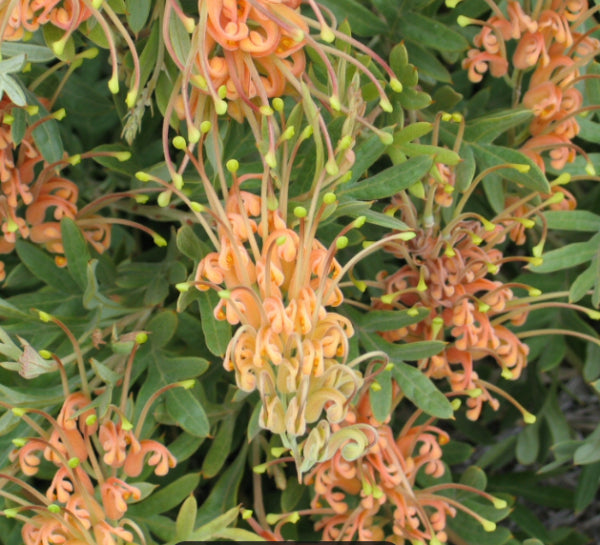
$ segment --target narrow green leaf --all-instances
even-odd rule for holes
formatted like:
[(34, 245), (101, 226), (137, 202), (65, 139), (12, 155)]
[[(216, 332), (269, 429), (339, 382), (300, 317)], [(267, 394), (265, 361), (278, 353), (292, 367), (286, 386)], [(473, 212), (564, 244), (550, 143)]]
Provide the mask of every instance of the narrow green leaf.
[(187, 496), (193, 492), (199, 484), (200, 478), (199, 473), (189, 473), (174, 481), (165, 487), (160, 489), (144, 500), (138, 503), (132, 504), (129, 508), (127, 514), (133, 517), (148, 517), (166, 512), (175, 507)]
[(407, 224), (395, 217), (390, 216), (384, 213), (378, 212), (374, 210), (367, 209), (356, 215), (350, 214), (352, 217), (365, 216), (367, 223), (392, 230), (401, 231), (406, 231), (411, 230)]
[(597, 496), (598, 491), (600, 484), (600, 461), (587, 465), (582, 470), (576, 487), (574, 502), (574, 508), (575, 512), (581, 512), (587, 508)]
[(407, 398), (426, 413), (438, 418), (451, 418), (453, 414), (452, 406), (448, 400), (435, 386), (431, 380), (427, 377), (418, 369), (402, 362), (394, 362), (394, 366), (391, 372), (394, 378)]
[(16, 250), (19, 257), (24, 264), (34, 276), (43, 282), (61, 292), (66, 293), (79, 293), (80, 289), (73, 281), (68, 272), (57, 267), (53, 259), (40, 249), (27, 241), (18, 240), (16, 244)]
[(517, 503), (514, 507), (511, 516), (511, 518), (527, 535), (540, 540), (544, 543), (551, 543), (552, 541), (543, 523), (539, 519), (534, 512), (520, 503)]
[(202, 293), (202, 296), (198, 300), (201, 316), (201, 323), (207, 348), (215, 355), (222, 357), (225, 353), (229, 342), (231, 338), (231, 327), (229, 323), (225, 321), (219, 321), (215, 319), (213, 311), (219, 300), (218, 296), (214, 291), (210, 290)]
[(376, 383), (379, 387), (376, 389), (371, 387), (369, 398), (375, 419), (383, 423), (390, 415), (392, 407), (392, 376), (391, 371), (385, 370), (376, 377)]
[(0, 74), (0, 98), (4, 92), (5, 92), (13, 103), (17, 106), (23, 107), (27, 105), (27, 102), (25, 93), (19, 82), (12, 76), (8, 74)]
[(597, 263), (597, 259), (593, 259), (589, 267), (588, 267), (580, 274), (577, 277), (573, 282), (569, 291), (569, 301), (574, 303), (582, 299), (592, 287), (593, 287), (597, 280), (596, 275)]
[(50, 48), (41, 45), (19, 42), (3, 42), (0, 47), (0, 50), (2, 57), (13, 57), (21, 54), (25, 55), (26, 62), (47, 62), (55, 59), (55, 55)]
[(521, 464), (528, 465), (533, 464), (538, 457), (540, 446), (540, 427), (538, 422), (528, 425), (523, 429), (521, 431), (517, 437), (516, 454), (517, 459)]
[(180, 388), (176, 388), (165, 392), (166, 409), (169, 414), (183, 430), (192, 435), (199, 437), (205, 437), (209, 435), (210, 429), (208, 418), (199, 400), (193, 394), (191, 390), (187, 390)]
[(61, 220), (61, 232), (65, 255), (69, 272), (77, 284), (82, 290), (86, 289), (88, 283), (87, 276), (87, 267), (91, 257), (86, 241), (81, 231), (72, 219), (65, 217)]
[(127, 21), (132, 31), (136, 34), (143, 28), (149, 15), (152, 4), (151, 0), (125, 0)]
[(412, 158), (405, 162), (391, 167), (365, 180), (352, 184), (344, 185), (338, 194), (361, 200), (375, 200), (389, 197), (411, 186), (418, 181), (428, 172), (432, 164), (432, 157), (422, 156)]
[(30, 321), (34, 319), (38, 320), (34, 316), (24, 312), (2, 298), (0, 298), (0, 318), (12, 318), (16, 319), (20, 321)]
[(531, 110), (520, 108), (505, 110), (477, 118), (468, 122), (466, 126), (464, 136), (467, 141), (480, 144), (493, 142), (498, 137), (510, 129), (529, 122), (533, 116)]
[(225, 464), (230, 451), (233, 438), (233, 434), (235, 426), (235, 419), (232, 415), (222, 420), (218, 431), (203, 461), (201, 472), (204, 477), (211, 478), (218, 474)]
[(222, 539), (234, 541), (238, 542), (242, 541), (244, 542), (249, 541), (258, 542), (262, 541), (266, 541), (264, 538), (248, 530), (241, 528), (235, 528), (229, 527), (221, 530), (217, 532), (216, 536)]
[(537, 273), (547, 273), (574, 267), (592, 259), (597, 252), (600, 242), (600, 233), (585, 242), (579, 242), (570, 244), (561, 248), (556, 249), (543, 254), (543, 263), (538, 266), (531, 266), (530, 270)]
[(416, 122), (410, 124), (398, 131), (394, 133), (394, 141), (393, 146), (405, 144), (430, 133), (433, 128), (433, 124), (428, 122)]
[(177, 248), (186, 256), (194, 261), (198, 261), (206, 255), (206, 251), (198, 237), (191, 226), (185, 225), (177, 231), (176, 242)]
[(530, 169), (527, 173), (520, 172), (513, 168), (507, 167), (499, 172), (503, 177), (512, 181), (530, 190), (545, 193), (550, 193), (550, 188), (548, 182), (544, 175), (538, 166), (534, 164), (532, 160), (524, 154), (516, 150), (491, 144), (477, 143), (471, 143), (475, 157), (480, 164), (482, 169), (484, 169), (504, 164), (524, 164), (529, 165)]
[(365, 314), (361, 315), (357, 322), (358, 327), (366, 332), (389, 331), (401, 328), (421, 321), (429, 315), (430, 310), (425, 308), (418, 308), (416, 315), (410, 310), (395, 311), (393, 310), (379, 310), (371, 311)]
[(482, 491), (486, 489), (487, 483), (487, 478), (485, 473), (480, 467), (476, 466), (469, 466), (464, 472), (461, 476), (460, 483), (476, 489)]
[[(63, 157), (64, 149), (57, 121), (49, 117), (49, 113), (43, 105), (32, 92), (26, 91), (27, 99), (27, 104), (37, 105), (39, 109), (38, 113), (30, 116), (30, 123), (35, 123), (43, 118), (47, 118), (32, 131), (33, 140), (48, 163), (54, 163), (60, 161)], [(44, 25), (45, 28), (51, 25)]]
[(600, 232), (600, 216), (589, 211), (583, 210), (574, 210), (570, 211), (545, 211), (544, 216), (547, 222), (548, 228), (552, 230), (563, 230), (585, 232)]
[(194, 541), (211, 541), (218, 533), (226, 528), (234, 522), (238, 518), (239, 514), (240, 508), (236, 506), (199, 527), (191, 534), (190, 539)]
[(238, 491), (245, 467), (247, 451), (248, 445), (244, 444), (235, 460), (221, 476), (212, 489), (208, 497), (199, 509), (196, 524), (201, 525), (213, 520), (218, 516), (232, 508), (238, 503)]
[(146, 327), (151, 333), (149, 337), (152, 346), (156, 349), (164, 347), (174, 335), (176, 330), (178, 321), (177, 314), (171, 310), (165, 310), (156, 314), (148, 323)]
[(185, 63), (190, 51), (191, 43), (189, 35), (179, 17), (171, 17), (169, 21), (169, 35), (176, 56), (180, 63), (185, 64)]
[(194, 530), (195, 521), (197, 513), (197, 502), (195, 496), (192, 494), (186, 498), (186, 499), (181, 506), (176, 519), (176, 532), (175, 539), (178, 541), (182, 541), (187, 540)]
[(446, 67), (438, 60), (436, 56), (426, 49), (413, 42), (406, 42), (406, 47), (411, 62), (418, 67), (419, 75), (424, 77), (428, 77), (440, 82), (447, 83), (451, 83), (452, 79), (450, 73)]
[(466, 39), (458, 32), (441, 22), (418, 13), (411, 12), (403, 17), (399, 18), (397, 23), (400, 35), (405, 39), (425, 47), (444, 52), (461, 51), (468, 49), (469, 45)]
[(594, 463), (600, 461), (600, 424), (583, 442), (581, 446), (574, 452), (574, 463), (578, 465), (584, 465)]
[(373, 12), (356, 0), (327, 0), (323, 3), (329, 7), (340, 22), (347, 18), (353, 33), (365, 37), (372, 37), (388, 30), (385, 22), (374, 14)]

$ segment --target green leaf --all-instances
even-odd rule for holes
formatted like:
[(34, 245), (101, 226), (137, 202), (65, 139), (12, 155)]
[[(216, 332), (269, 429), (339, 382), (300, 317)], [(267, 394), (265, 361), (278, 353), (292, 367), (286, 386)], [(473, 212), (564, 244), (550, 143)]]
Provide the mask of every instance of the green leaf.
[(0, 317), (5, 318), (12, 318), (21, 321), (25, 321), (38, 320), (34, 316), (24, 312), (2, 298), (0, 298)]
[(583, 442), (581, 446), (574, 452), (574, 463), (578, 465), (583, 465), (595, 463), (600, 461), (600, 424)]
[(91, 257), (86, 241), (81, 231), (74, 221), (68, 217), (64, 217), (61, 221), (61, 232), (65, 255), (69, 272), (79, 287), (84, 291), (88, 283), (87, 276), (87, 267)]
[(191, 226), (185, 225), (178, 230), (176, 238), (176, 245), (180, 252), (194, 261), (198, 261), (206, 255), (206, 251), (198, 237)]
[(503, 134), (508, 130), (528, 122), (532, 119), (533, 115), (530, 110), (522, 108), (515, 108), (517, 109), (505, 110), (477, 118), (468, 122), (466, 126), (464, 136), (467, 141), (481, 144), (493, 142), (496, 138)]
[(381, 350), (388, 354), (391, 361), (402, 361), (406, 360), (411, 361), (430, 357), (437, 354), (443, 350), (446, 344), (444, 341), (421, 341), (399, 344), (389, 342), (383, 339), (379, 335), (373, 334), (367, 334), (361, 331), (360, 336), (361, 343), (369, 350)]
[(598, 251), (600, 240), (600, 233), (585, 242), (579, 242), (570, 244), (561, 248), (556, 249), (543, 254), (543, 263), (538, 266), (531, 266), (530, 270), (537, 273), (547, 273), (570, 268), (590, 260)]
[(54, 60), (55, 56), (52, 50), (45, 46), (28, 43), (18, 42), (3, 42), (0, 47), (0, 52), (2, 57), (13, 57), (24, 53), (26, 62), (42, 62), (42, 63)]
[(231, 450), (234, 429), (235, 427), (235, 418), (232, 416), (228, 416), (221, 421), (219, 429), (203, 461), (201, 472), (204, 477), (211, 478), (218, 474), (223, 467)]
[(229, 527), (221, 530), (217, 532), (216, 536), (222, 539), (234, 541), (238, 542), (253, 541), (266, 541), (266, 539), (248, 530), (241, 528), (235, 528)]
[(132, 517), (148, 517), (168, 511), (178, 505), (183, 499), (194, 491), (197, 487), (200, 481), (200, 477), (198, 473), (189, 473), (174, 481), (168, 485), (154, 493), (146, 499), (140, 502), (130, 505), (127, 514)]
[(544, 216), (547, 222), (548, 228), (552, 230), (563, 230), (585, 232), (600, 232), (600, 216), (589, 211), (583, 210), (574, 210), (570, 211), (545, 211)]
[(371, 405), (375, 419), (383, 423), (390, 415), (392, 407), (392, 376), (391, 371), (385, 370), (377, 376), (376, 381), (380, 388), (378, 389), (371, 388), (369, 395)]
[(397, 23), (400, 34), (402, 38), (428, 48), (440, 51), (445, 53), (454, 51), (459, 52), (468, 49), (469, 45), (466, 39), (459, 33), (441, 22), (418, 13), (411, 12), (398, 19)]
[(520, 172), (513, 168), (508, 167), (499, 171), (502, 176), (530, 190), (545, 193), (550, 193), (550, 187), (546, 178), (538, 166), (534, 164), (532, 160), (524, 154), (516, 150), (491, 144), (470, 143), (476, 159), (481, 164), (481, 168), (485, 169), (499, 165), (506, 164), (524, 164), (529, 165), (530, 169), (527, 173)]
[(191, 48), (191, 43), (189, 35), (179, 17), (175, 16), (170, 18), (169, 23), (169, 35), (175, 55), (181, 64), (185, 64)]
[(205, 437), (209, 435), (210, 429), (208, 418), (199, 400), (193, 395), (192, 391), (180, 388), (165, 391), (166, 410), (169, 414), (183, 430), (192, 435), (199, 437)]
[(387, 26), (385, 22), (379, 18), (371, 11), (356, 0), (325, 0), (323, 3), (331, 10), (339, 21), (347, 19), (351, 26), (352, 32), (360, 36), (371, 37), (387, 31)]
[(408, 52), (411, 63), (417, 66), (420, 76), (429, 77), (437, 81), (445, 83), (451, 83), (451, 75), (445, 66), (428, 50), (421, 47), (417, 44), (413, 42), (406, 42), (406, 48)]
[(127, 21), (132, 31), (136, 34), (143, 28), (149, 15), (152, 4), (151, 0), (125, 0)]
[[(384, 213), (378, 212), (374, 210), (369, 209), (363, 210), (357, 214), (348, 214), (354, 217), (365, 216), (367, 223), (392, 230), (401, 231), (406, 231), (410, 229), (409, 226), (402, 221), (395, 217), (390, 216)], [(353, 202), (359, 202), (358, 200)]]
[(487, 483), (487, 478), (485, 473), (480, 467), (474, 466), (470, 466), (465, 470), (460, 479), (460, 483), (476, 489), (482, 491), (486, 489)]
[(186, 499), (181, 506), (177, 516), (175, 525), (176, 531), (175, 539), (178, 541), (182, 541), (187, 540), (189, 535), (193, 532), (197, 513), (197, 502), (195, 496), (192, 494), (186, 498)]
[(352, 170), (352, 178), (346, 183), (350, 184), (354, 184), (359, 178), (365, 174), (368, 170), (383, 153), (387, 146), (381, 142), (380, 136), (373, 134), (357, 145), (354, 151), (356, 158)]
[(597, 258), (591, 260), (590, 266), (583, 271), (573, 282), (569, 291), (569, 301), (574, 303), (582, 299), (597, 281)]
[(431, 380), (427, 377), (418, 369), (402, 362), (394, 362), (394, 366), (391, 371), (393, 377), (396, 381), (407, 398), (426, 413), (438, 418), (451, 418), (453, 414), (452, 406), (448, 400), (435, 386)]
[(592, 502), (597, 497), (598, 489), (600, 485), (600, 461), (587, 465), (582, 469), (576, 488), (573, 508), (576, 512), (580, 512), (586, 509)]
[(544, 525), (532, 511), (518, 502), (513, 508), (511, 515), (511, 518), (527, 535), (540, 540), (544, 543), (551, 543), (552, 541)]
[[(35, 143), (46, 161), (51, 164), (60, 161), (63, 157), (64, 149), (57, 120), (49, 117), (49, 113), (44, 106), (35, 95), (27, 90), (26, 92), (28, 104), (37, 105), (39, 109), (38, 113), (34, 115), (30, 115), (30, 123), (36, 123), (44, 118), (46, 119), (33, 129), (32, 134)], [(51, 25), (44, 25), (45, 28)]]
[(212, 489), (208, 497), (199, 509), (196, 524), (204, 524), (215, 519), (219, 515), (234, 507), (238, 502), (238, 491), (244, 471), (248, 445), (244, 444), (235, 460), (220, 477)]
[(231, 338), (231, 327), (229, 323), (225, 321), (219, 321), (214, 318), (213, 310), (219, 302), (219, 297), (212, 289), (202, 293), (202, 296), (198, 300), (201, 316), (201, 323), (207, 348), (215, 355), (222, 357), (224, 356), (229, 342)]
[(190, 535), (190, 540), (197, 541), (209, 541), (212, 539), (231, 524), (238, 518), (240, 509), (239, 506), (236, 506), (199, 527)]
[(414, 122), (394, 133), (394, 139), (393, 146), (405, 144), (430, 133), (433, 128), (433, 124), (428, 122)]
[(416, 315), (410, 310), (395, 311), (393, 310), (375, 310), (361, 315), (357, 322), (358, 327), (367, 332), (389, 331), (401, 328), (421, 321), (429, 315), (430, 310), (425, 308), (418, 308)]
[(16, 243), (16, 250), (19, 257), (24, 264), (34, 276), (43, 282), (61, 292), (66, 293), (80, 293), (80, 289), (73, 281), (68, 272), (57, 267), (53, 259), (37, 247), (27, 241), (19, 240)]
[(375, 200), (389, 197), (411, 186), (418, 181), (428, 172), (431, 167), (433, 162), (431, 157), (424, 156), (420, 156), (409, 159), (405, 162), (392, 166), (377, 174), (367, 179), (353, 184), (351, 183), (345, 185), (337, 194), (360, 200)]
[(18, 81), (8, 74), (0, 74), (0, 99), (6, 91), (6, 93), (11, 101), (17, 106), (22, 107), (26, 106), (27, 104), (25, 93)]
[(521, 431), (517, 437), (516, 454), (517, 460), (522, 464), (529, 465), (534, 463), (538, 456), (540, 448), (540, 423), (539, 419), (536, 423), (527, 425)]
[(165, 310), (156, 314), (148, 323), (146, 327), (151, 333), (149, 337), (152, 347), (156, 349), (164, 347), (174, 335), (176, 330), (178, 321), (177, 314), (171, 310)]

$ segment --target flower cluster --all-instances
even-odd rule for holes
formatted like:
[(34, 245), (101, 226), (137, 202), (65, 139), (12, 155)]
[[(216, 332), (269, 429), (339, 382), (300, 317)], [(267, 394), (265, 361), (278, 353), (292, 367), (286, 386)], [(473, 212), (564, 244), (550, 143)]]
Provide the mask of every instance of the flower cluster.
[(299, 457), (296, 439), (306, 434), (310, 425), (318, 421), (325, 410), (327, 423), (341, 422), (345, 416), (350, 402), (362, 384), (361, 373), (347, 363), (349, 337), (353, 336), (353, 327), (347, 318), (325, 308), (339, 306), (344, 300), (337, 283), (342, 269), (334, 255), (344, 236), (340, 235), (331, 247), (327, 248), (315, 238), (313, 227), (306, 219), (304, 209), (297, 210), (299, 231), (292, 229), (278, 210), (266, 210), (261, 221), (257, 221), (264, 203), (260, 197), (241, 189), (241, 184), (258, 176), (245, 175), (238, 178), (233, 168), (234, 183), (225, 204), (226, 219), (218, 226), (219, 244), (218, 251), (210, 253), (199, 262), (194, 283), (200, 290), (219, 289), (220, 301), (214, 311), (216, 319), (240, 326), (229, 343), (224, 362), (225, 369), (235, 372), (237, 387), (248, 392), (258, 389), (261, 396), (260, 426), (281, 435), (285, 445)]
[(575, 117), (582, 109), (583, 98), (576, 85), (582, 78), (581, 71), (600, 51), (600, 42), (586, 33), (584, 23), (591, 13), (585, 0), (572, 1), (554, 0), (542, 9), (538, 6), (531, 14), (526, 14), (517, 1), (508, 2), (507, 17), (494, 5), (494, 14), (486, 21), (464, 20), (465, 24), (475, 23), (483, 26), (481, 32), (473, 40), (478, 49), (471, 49), (462, 66), (467, 69), (471, 81), (478, 82), (489, 68), (493, 77), (501, 77), (508, 73), (510, 64), (507, 55), (506, 42), (513, 40), (518, 41), (511, 60), (515, 71), (526, 71), (532, 69), (522, 101), (523, 105), (533, 111), (534, 118), (529, 127), (530, 137), (521, 148), (541, 169), (545, 168), (542, 152), (550, 150), (550, 165), (558, 171), (567, 163), (575, 159), (577, 148), (572, 142), (579, 132), (579, 125)]
[[(67, 396), (56, 419), (40, 410), (15, 408), (11, 409), (40, 433), (38, 438), (18, 438), (13, 441), (17, 448), (10, 455), (11, 460), (16, 461), (22, 473), (27, 477), (36, 476), (44, 458), (52, 467), (52, 480), (44, 495), (17, 477), (1, 475), (20, 486), (31, 495), (27, 499), (16, 496), (4, 490), (0, 490), (0, 495), (17, 502), (16, 506), (2, 511), (2, 515), (23, 520), (22, 537), (26, 545), (43, 545), (64, 543), (113, 545), (124, 542), (134, 542), (134, 534), (123, 525), (127, 524), (142, 540), (141, 530), (130, 520), (124, 520), (130, 498), (138, 501), (141, 497), (140, 489), (127, 483), (127, 477), (138, 477), (142, 471), (145, 462), (152, 466), (156, 475), (166, 475), (169, 469), (175, 466), (176, 460), (164, 445), (152, 440), (138, 439), (138, 430), (133, 431), (130, 423), (115, 410), (116, 418), (112, 419), (112, 410), (107, 411), (100, 419), (89, 397), (80, 391)], [(51, 425), (51, 432), (44, 431), (28, 414), (43, 416)]]
[(6, 2), (0, 9), (0, 19), (5, 24), (0, 33), (3, 39), (13, 41), (24, 39), (25, 32), (34, 32), (46, 24), (51, 24), (70, 33), (74, 30), (83, 22), (91, 17), (92, 13), (85, 0), (17, 0)]
[[(78, 208), (79, 189), (76, 184), (59, 174), (59, 170), (70, 165), (68, 160), (50, 164), (46, 162), (35, 142), (33, 131), (44, 119), (28, 127), (18, 145), (14, 143), (11, 127), (17, 107), (5, 96), (0, 101), (0, 219), (2, 230), (0, 237), (0, 254), (7, 254), (13, 250), (17, 237), (30, 240), (45, 247), (56, 255), (56, 263), (60, 266), (65, 266), (64, 250), (61, 239), (60, 220), (64, 217), (76, 220), (82, 229), (86, 239), (100, 253), (110, 246), (110, 224), (93, 215), (79, 213)], [(0, 263), (0, 279), (4, 278), (4, 264)]]
[[(527, 316), (527, 310), (516, 308), (513, 291), (500, 281), (487, 278), (491, 274), (498, 273), (502, 263), (508, 260), (497, 247), (505, 239), (506, 229), (499, 220), (497, 224), (459, 217), (438, 231), (416, 227), (413, 240), (389, 243), (385, 249), (406, 263), (391, 275), (384, 271), (377, 276), (384, 294), (374, 303), (376, 308), (429, 309), (429, 314), (424, 320), (398, 330), (380, 333), (388, 341), (442, 340), (451, 342), (441, 353), (420, 364), (428, 376), (436, 379), (447, 378), (453, 391), (473, 393), (468, 402), (467, 416), (475, 421), (478, 417), (484, 402), (489, 402), (493, 408), (498, 408), (498, 402), (483, 384), (474, 368), (474, 361), (488, 357), (494, 358), (500, 367), (505, 378), (517, 379), (527, 363), (528, 347), (503, 324), (509, 319), (515, 325), (522, 324)], [(393, 207), (402, 211), (402, 219), (409, 220), (412, 215), (403, 199), (393, 199)], [(510, 223), (511, 227), (519, 221), (512, 219)], [(430, 189), (437, 194), (435, 185)]]
[[(310, 505), (317, 512), (327, 511), (314, 526), (322, 532), (322, 539), (332, 541), (357, 539), (362, 541), (385, 540), (400, 545), (407, 543), (438, 543), (447, 541), (447, 519), (455, 516), (458, 509), (466, 512), (482, 523), (486, 531), (493, 531), (496, 525), (474, 513), (457, 501), (439, 492), (450, 489), (469, 488), (444, 481), (426, 486), (418, 486), (417, 477), (421, 470), (432, 479), (438, 480), (447, 472), (442, 461), (442, 446), (449, 442), (449, 435), (429, 421), (416, 424), (418, 414), (408, 420), (397, 436), (388, 423), (380, 423), (373, 417), (368, 393), (365, 393), (341, 426), (361, 422), (374, 427), (377, 432), (376, 442), (357, 459), (349, 462), (336, 453), (331, 460), (319, 464), (306, 478), (306, 483), (313, 484), (316, 494)], [(504, 508), (507, 503), (480, 491), (469, 489), (491, 501), (498, 508)], [(391, 526), (391, 535), (386, 533), (387, 525)]]

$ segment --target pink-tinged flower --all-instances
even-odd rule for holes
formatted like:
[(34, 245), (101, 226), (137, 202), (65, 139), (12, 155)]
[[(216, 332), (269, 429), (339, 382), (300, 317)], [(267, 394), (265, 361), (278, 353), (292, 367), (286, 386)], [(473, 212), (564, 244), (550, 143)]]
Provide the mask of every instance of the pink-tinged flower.
[(60, 466), (56, 472), (49, 487), (46, 492), (46, 497), (52, 502), (57, 501), (64, 504), (68, 503), (72, 495), (75, 493), (79, 495), (86, 494), (93, 495), (94, 491), (94, 487), (90, 478), (86, 472), (79, 466), (72, 469)]
[(55, 516), (48, 512), (43, 514), (37, 514), (24, 524), (21, 533), (22, 538), (25, 545), (61, 545), (67, 542), (71, 533), (67, 525), (60, 520)]
[(86, 395), (81, 392), (76, 392), (68, 396), (65, 401), (57, 418), (57, 423), (65, 429), (70, 430), (78, 429), (86, 436), (94, 434), (98, 426), (94, 417), (94, 423), (90, 424), (85, 423), (88, 418), (97, 416), (94, 407), (82, 412), (79, 412), (92, 402)]
[(534, 115), (542, 120), (547, 120), (556, 116), (561, 109), (563, 94), (561, 88), (549, 81), (533, 88), (530, 87), (523, 97), (523, 104), (533, 111)]
[(95, 540), (97, 545), (117, 545), (122, 540), (128, 543), (133, 542), (133, 534), (129, 531), (119, 526), (118, 527), (112, 526), (107, 521), (101, 521), (94, 525), (92, 529)]
[(123, 430), (121, 422), (116, 424), (109, 420), (104, 422), (100, 425), (98, 437), (101, 445), (104, 452), (103, 459), (106, 464), (112, 467), (117, 468), (122, 467), (126, 460), (127, 456), (127, 449), (131, 444), (131, 452), (138, 452), (140, 449), (140, 445), (137, 439), (130, 430)]
[(139, 489), (126, 483), (120, 479), (114, 477), (110, 477), (103, 483), (100, 488), (102, 500), (102, 504), (107, 517), (112, 520), (119, 520), (123, 517), (127, 510), (128, 506), (126, 501), (131, 498), (138, 501), (141, 497), (141, 493)]
[(475, 49), (468, 50), (467, 58), (462, 61), (462, 67), (468, 70), (468, 76), (471, 82), (478, 83), (483, 79), (483, 75), (487, 72), (489, 68), (491, 74), (495, 77), (502, 77), (508, 72), (508, 61), (504, 58), (498, 55), (492, 54), (485, 52), (481, 52)]
[(156, 475), (163, 476), (167, 474), (170, 469), (176, 466), (176, 459), (164, 445), (152, 440), (142, 440), (134, 451), (133, 447), (126, 457), (123, 468), (125, 473), (131, 477), (135, 477), (139, 475), (143, 469), (144, 461), (149, 454), (147, 461), (148, 465), (152, 466)]
[[(416, 426), (412, 417), (396, 437), (390, 426), (376, 421), (372, 415), (368, 394), (364, 394), (340, 428), (359, 422), (374, 426), (377, 432), (377, 440), (354, 460), (348, 461), (338, 452), (329, 460), (319, 464), (306, 476), (305, 482), (314, 486), (315, 493), (311, 506), (319, 518), (315, 525), (323, 540), (384, 539), (397, 543), (414, 542), (447, 541), (446, 525), (448, 517), (454, 517), (461, 504), (437, 492), (443, 489), (466, 489), (460, 485), (454, 485), (445, 481), (425, 487), (417, 485), (416, 476), (421, 468), (434, 479), (441, 479), (446, 471), (441, 459), (441, 446), (449, 441), (448, 435), (428, 422)], [(493, 501), (492, 496), (469, 489)]]
[(16, 450), (14, 450), (10, 453), (9, 458), (12, 461), (18, 459), (20, 468), (23, 474), (27, 476), (32, 476), (37, 473), (41, 460), (37, 453), (43, 453), (46, 447), (46, 443), (39, 440), (31, 439), (27, 441), (25, 445)]
[(520, 39), (516, 49), (513, 55), (513, 63), (516, 68), (524, 70), (536, 65), (539, 58), (542, 66), (546, 66), (550, 61), (546, 47), (544, 37), (541, 32), (526, 32)]

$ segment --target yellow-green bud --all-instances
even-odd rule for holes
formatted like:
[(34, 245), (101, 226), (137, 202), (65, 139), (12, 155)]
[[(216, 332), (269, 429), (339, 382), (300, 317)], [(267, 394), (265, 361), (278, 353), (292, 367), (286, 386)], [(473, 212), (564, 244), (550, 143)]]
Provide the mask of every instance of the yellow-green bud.
[(187, 143), (184, 137), (180, 135), (174, 137), (172, 141), (173, 145), (176, 149), (183, 150), (187, 149)]

